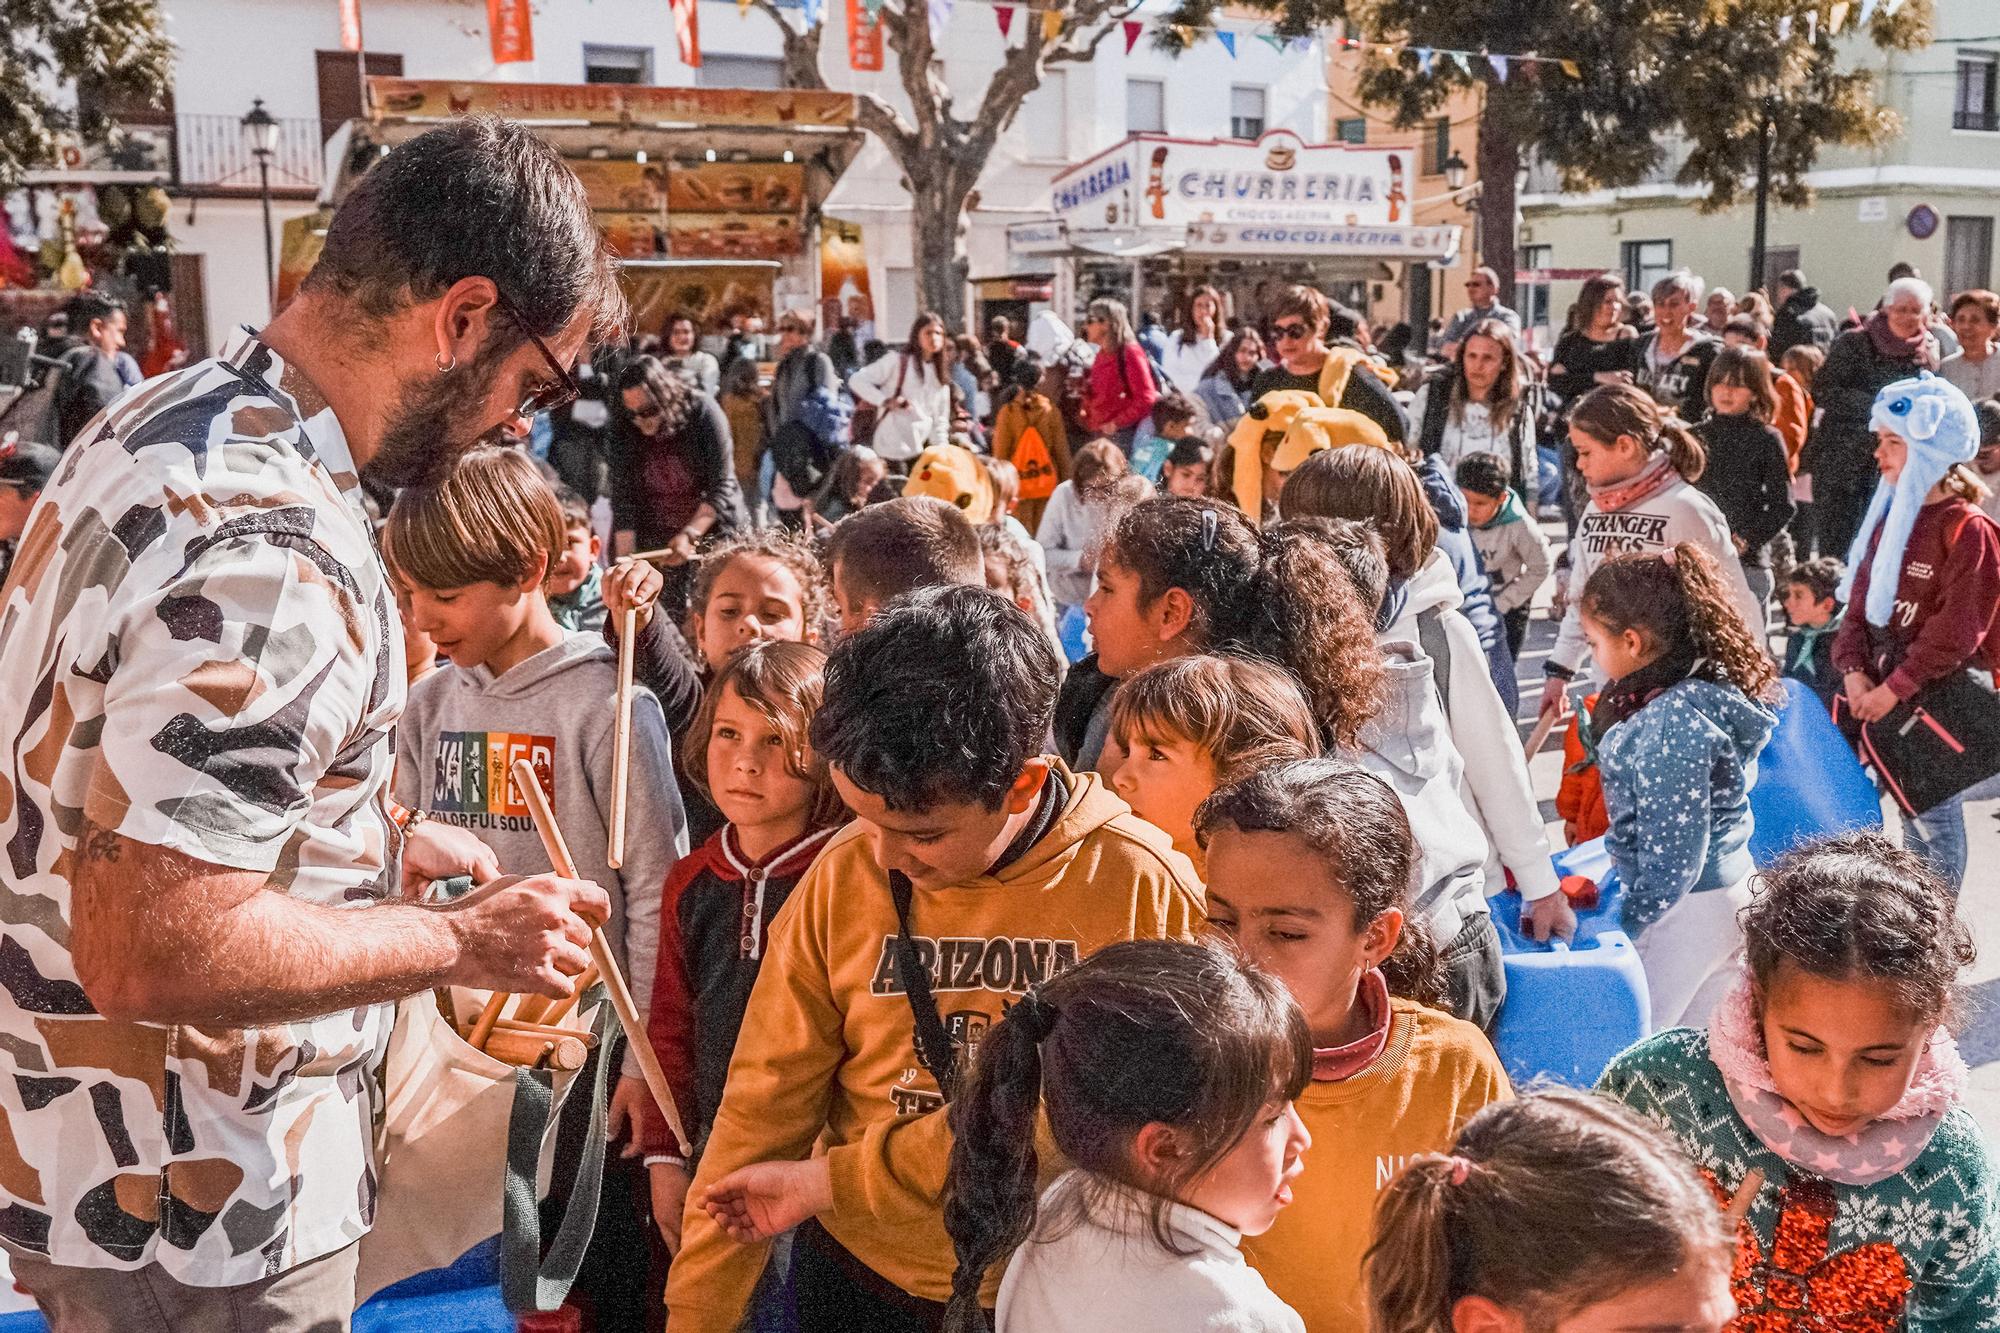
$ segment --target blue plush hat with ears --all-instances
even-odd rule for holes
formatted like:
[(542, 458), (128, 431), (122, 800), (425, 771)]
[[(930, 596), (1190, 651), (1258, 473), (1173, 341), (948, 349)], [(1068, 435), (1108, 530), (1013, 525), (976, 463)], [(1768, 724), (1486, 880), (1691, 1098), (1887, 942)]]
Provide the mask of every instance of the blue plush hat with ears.
[(1907, 462), (1893, 486), (1886, 478), (1879, 483), (1850, 552), (1839, 595), (1846, 601), (1874, 530), (1881, 525), (1882, 536), (1872, 562), (1865, 614), (1868, 624), (1885, 627), (1893, 614), (1905, 548), (1917, 516), (1930, 490), (1941, 482), (1953, 466), (1971, 462), (1978, 449), (1979, 432), (1977, 415), (1968, 397), (1952, 383), (1922, 371), (1916, 377), (1893, 382), (1877, 393), (1869, 420), (1872, 431), (1889, 430), (1907, 442)]

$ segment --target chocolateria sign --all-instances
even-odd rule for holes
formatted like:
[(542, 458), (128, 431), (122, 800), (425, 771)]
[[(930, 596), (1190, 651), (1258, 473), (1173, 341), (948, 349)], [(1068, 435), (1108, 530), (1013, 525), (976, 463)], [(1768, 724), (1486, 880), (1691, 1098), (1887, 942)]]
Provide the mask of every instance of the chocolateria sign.
[(1408, 225), (1416, 156), (1410, 148), (1305, 143), (1291, 131), (1273, 130), (1256, 141), (1195, 140), (1140, 134), (1062, 172), (1052, 183), (1053, 211), (1072, 231), (1184, 229), (1191, 225), (1209, 223), (1350, 227)]

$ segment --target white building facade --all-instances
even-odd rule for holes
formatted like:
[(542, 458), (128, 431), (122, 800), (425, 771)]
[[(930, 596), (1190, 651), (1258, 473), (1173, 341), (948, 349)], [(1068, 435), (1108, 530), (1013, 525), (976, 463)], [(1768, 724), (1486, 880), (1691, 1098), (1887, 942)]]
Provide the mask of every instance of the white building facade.
[[(344, 119), (359, 112), (360, 58), (343, 48), (337, 0), (168, 0), (168, 20), (177, 53), (171, 113), (177, 163), (171, 229), (180, 257), (174, 271), (183, 327), (212, 349), (233, 326), (268, 319), (262, 198), (256, 165), (237, 123), (258, 98), (282, 126), (270, 166), (274, 240), (285, 219), (311, 211), (322, 180), (322, 145)], [(1141, 130), (1194, 139), (1250, 137), (1284, 127), (1311, 144), (1326, 136), (1327, 94), (1319, 47), (1281, 49), (1244, 28), (1231, 51), (1212, 38), (1176, 59), (1155, 49), (1149, 25), (1128, 53), (1122, 30), (1108, 35), (1091, 61), (1054, 67), (1001, 139), (969, 213), (966, 239), (975, 294), (993, 308), (1017, 314), (1053, 299), (1047, 262), (1008, 251), (1008, 224), (1050, 213), (1050, 181), (1063, 169)], [(533, 13), (534, 60), (495, 65), (483, 5), (467, 0), (361, 0), (367, 73), (422, 79), (777, 88), (781, 39), (766, 13), (699, 0), (703, 65), (683, 65), (667, 0), (548, 0)], [(907, 195), (894, 161), (871, 139), (825, 204), (826, 216), (859, 225), (880, 327), (893, 338), (916, 312)], [(971, 115), (1007, 43), (994, 4), (958, 3), (941, 50), (945, 77)], [(821, 68), (834, 88), (902, 101), (892, 52), (882, 73), (848, 69), (845, 6), (826, 4)], [(1012, 43), (1040, 16), (1023, 6), (1011, 15)]]

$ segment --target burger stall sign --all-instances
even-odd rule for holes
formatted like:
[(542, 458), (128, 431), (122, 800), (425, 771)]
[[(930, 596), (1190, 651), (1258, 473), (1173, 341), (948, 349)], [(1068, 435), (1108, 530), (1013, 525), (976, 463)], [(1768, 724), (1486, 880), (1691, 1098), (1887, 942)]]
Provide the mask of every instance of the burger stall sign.
[(1311, 225), (1345, 227), (1408, 224), (1414, 152), (1407, 148), (1305, 143), (1289, 131), (1275, 129), (1256, 141), (1189, 140), (1138, 134), (1057, 176), (1052, 187), (1054, 210), (1072, 232), (1155, 228), (1183, 232), (1193, 224)]

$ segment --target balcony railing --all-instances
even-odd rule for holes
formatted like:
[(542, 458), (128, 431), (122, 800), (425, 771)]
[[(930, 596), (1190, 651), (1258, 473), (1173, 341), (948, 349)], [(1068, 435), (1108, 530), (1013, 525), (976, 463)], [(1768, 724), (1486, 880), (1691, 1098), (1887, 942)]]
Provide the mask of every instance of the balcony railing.
[[(255, 190), (259, 185), (258, 161), (245, 137), (238, 115), (182, 113), (175, 116), (177, 183), (184, 188), (241, 188)], [(274, 191), (318, 190), (322, 180), (323, 162), (321, 121), (317, 118), (283, 118), (278, 121), (279, 134), (270, 163), (270, 184)]]

